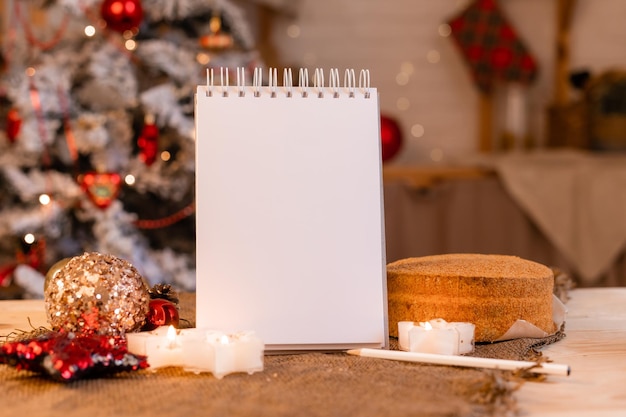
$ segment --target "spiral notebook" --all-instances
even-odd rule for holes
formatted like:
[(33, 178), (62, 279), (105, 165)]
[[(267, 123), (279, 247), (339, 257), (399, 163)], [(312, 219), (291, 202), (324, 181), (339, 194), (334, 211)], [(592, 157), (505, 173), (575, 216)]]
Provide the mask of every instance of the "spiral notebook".
[(244, 68), (237, 68), (236, 84), (230, 85), (236, 74), (225, 70), (207, 73), (207, 85), (198, 86), (195, 99), (196, 153), (197, 326), (229, 331), (248, 330), (256, 332), (263, 340), (267, 351), (335, 350), (359, 347), (385, 347), (388, 341), (384, 231), (378, 91), (370, 86), (369, 71), (346, 70), (342, 86), (337, 69), (329, 70), (326, 86), (323, 71), (317, 68), (310, 84), (308, 71), (300, 70), (297, 86), (290, 70), (283, 70), (283, 80), (279, 86), (277, 69), (269, 69), (265, 83), (261, 68), (255, 69), (251, 84), (246, 86)]

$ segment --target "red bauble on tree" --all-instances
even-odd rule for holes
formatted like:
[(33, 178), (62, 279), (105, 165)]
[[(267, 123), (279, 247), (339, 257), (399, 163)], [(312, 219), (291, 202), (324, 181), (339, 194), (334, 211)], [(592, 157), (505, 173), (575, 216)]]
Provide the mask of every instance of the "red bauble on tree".
[(158, 144), (159, 132), (158, 128), (154, 123), (152, 118), (146, 116), (146, 122), (137, 141), (140, 153), (139, 154), (141, 160), (148, 166), (152, 165), (155, 162), (158, 151)]
[(7, 137), (11, 143), (14, 143), (16, 140), (21, 128), (22, 120), (20, 116), (18, 111), (14, 108), (13, 108), (8, 111), (7, 115), (6, 124), (6, 133)]
[(120, 33), (137, 28), (140, 24), (143, 18), (143, 8), (140, 0), (104, 0), (101, 6), (101, 17), (106, 23), (108, 28), (112, 30)]
[(383, 162), (387, 161), (394, 157), (401, 149), (403, 141), (401, 128), (395, 120), (385, 115), (381, 115), (381, 136), (382, 158)]

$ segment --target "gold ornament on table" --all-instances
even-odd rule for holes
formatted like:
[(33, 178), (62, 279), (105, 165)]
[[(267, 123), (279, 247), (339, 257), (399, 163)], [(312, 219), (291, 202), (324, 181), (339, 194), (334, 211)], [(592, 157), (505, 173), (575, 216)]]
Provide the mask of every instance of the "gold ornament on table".
[(148, 287), (143, 278), (131, 263), (111, 255), (93, 252), (60, 261), (51, 268), (47, 275), (44, 293), (46, 311), (49, 322), (53, 330), (71, 332), (82, 334), (119, 335), (139, 330), (145, 322), (149, 307), (150, 296)]
[(45, 292), (49, 284), (52, 280), (63, 267), (68, 263), (71, 258), (65, 258), (58, 261), (49, 268), (45, 276), (44, 287), (44, 292)]

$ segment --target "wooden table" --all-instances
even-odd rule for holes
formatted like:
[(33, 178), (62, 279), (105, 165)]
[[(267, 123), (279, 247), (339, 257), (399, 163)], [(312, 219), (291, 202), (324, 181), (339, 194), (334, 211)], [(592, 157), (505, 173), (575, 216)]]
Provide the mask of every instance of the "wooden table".
[[(585, 417), (626, 416), (626, 288), (594, 288), (572, 290), (571, 299), (567, 304), (569, 312), (566, 324), (567, 338), (546, 348), (543, 354), (557, 363), (565, 363), (571, 365), (572, 373), (570, 377), (550, 376), (544, 382), (525, 382), (516, 395), (522, 417), (566, 417)], [(47, 325), (42, 300), (34, 301), (0, 301), (0, 334), (6, 334), (15, 329), (29, 330), (32, 326)]]
[(516, 396), (525, 416), (560, 417), (591, 416), (595, 417), (616, 416), (626, 416), (626, 288), (595, 288), (572, 290), (571, 299), (567, 304), (566, 339), (544, 349), (544, 354), (554, 362), (570, 364), (572, 372), (569, 378), (553, 378), (541, 383), (525, 383)]

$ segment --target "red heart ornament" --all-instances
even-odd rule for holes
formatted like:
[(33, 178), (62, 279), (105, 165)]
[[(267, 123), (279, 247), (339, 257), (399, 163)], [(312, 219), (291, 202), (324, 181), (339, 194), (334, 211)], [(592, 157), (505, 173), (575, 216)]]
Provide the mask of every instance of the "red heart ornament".
[(118, 196), (121, 184), (121, 178), (119, 174), (115, 173), (106, 173), (91, 172), (83, 174), (80, 184), (83, 189), (92, 202), (99, 208), (103, 209), (108, 207)]

